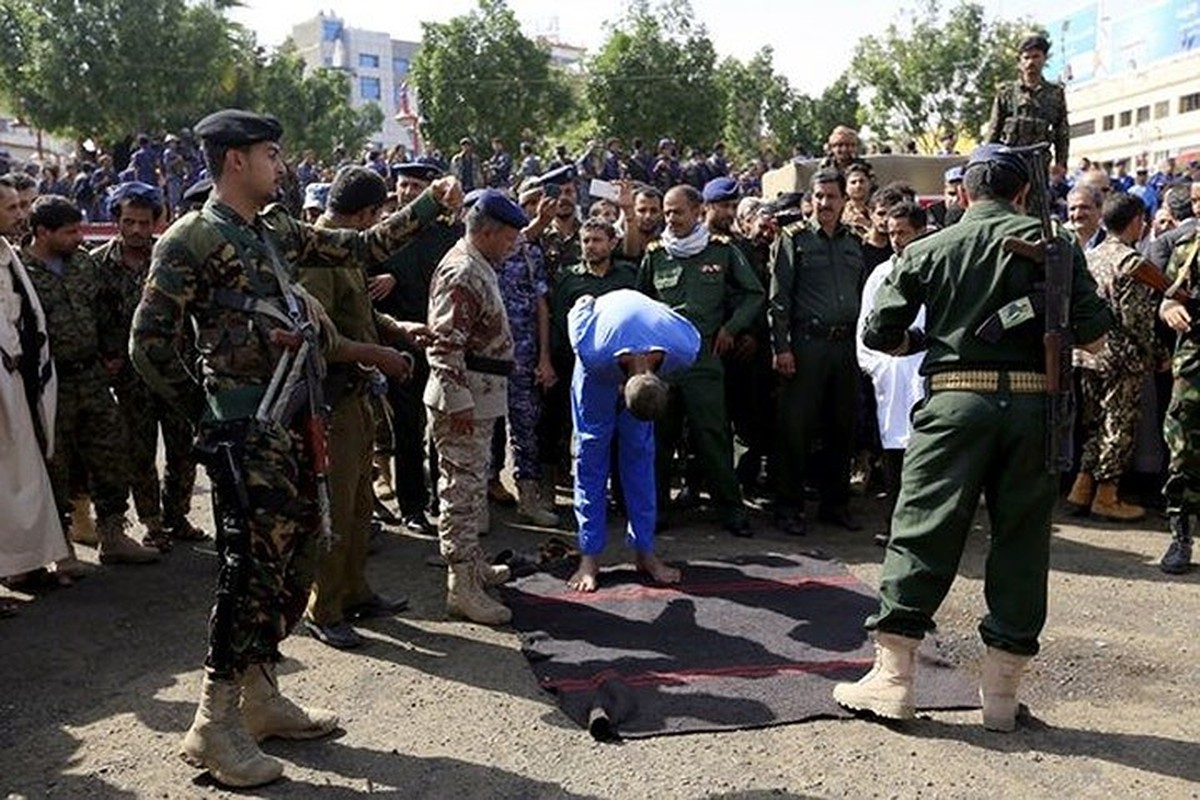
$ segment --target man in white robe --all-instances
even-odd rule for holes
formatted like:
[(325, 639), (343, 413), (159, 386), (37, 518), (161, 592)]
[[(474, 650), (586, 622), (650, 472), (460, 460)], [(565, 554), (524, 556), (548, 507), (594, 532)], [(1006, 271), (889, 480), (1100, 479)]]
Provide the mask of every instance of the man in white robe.
[(61, 561), (60, 578), (70, 576), (74, 563), (63, 533), (55, 504), (45, 460), (53, 452), (56, 382), (48, 346), (44, 314), (30, 280), (16, 252), (3, 237), (19, 235), (23, 214), (16, 189), (0, 178), (0, 579), (20, 576)]

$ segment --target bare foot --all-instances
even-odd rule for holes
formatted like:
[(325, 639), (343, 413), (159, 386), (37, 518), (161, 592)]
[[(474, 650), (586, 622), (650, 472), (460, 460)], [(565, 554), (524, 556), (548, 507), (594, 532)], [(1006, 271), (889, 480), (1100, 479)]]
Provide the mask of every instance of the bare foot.
[(638, 569), (647, 573), (658, 583), (667, 584), (674, 584), (679, 582), (681, 578), (681, 571), (666, 564), (654, 553), (638, 554), (637, 561)]
[(567, 582), (568, 587), (579, 592), (593, 592), (597, 590), (598, 562), (594, 556), (583, 555), (578, 569)]

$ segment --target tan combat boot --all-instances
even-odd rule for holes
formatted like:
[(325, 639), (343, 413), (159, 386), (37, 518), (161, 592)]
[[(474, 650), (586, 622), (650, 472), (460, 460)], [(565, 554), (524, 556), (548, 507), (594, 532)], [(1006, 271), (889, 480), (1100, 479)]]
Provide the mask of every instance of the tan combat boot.
[(541, 527), (557, 527), (559, 523), (558, 515), (547, 509), (541, 499), (541, 494), (537, 479), (524, 479), (517, 482), (518, 488), (519, 502), (517, 514), (519, 519)]
[(391, 455), (375, 454), (374, 459), (373, 470), (374, 474), (373, 487), (375, 495), (378, 499), (386, 501), (394, 499), (396, 495), (394, 485)]
[(485, 592), (480, 578), (478, 562), (473, 559), (449, 563), (448, 575), (447, 608), (450, 618), (460, 618), (487, 625), (502, 625), (511, 621), (511, 610), (489, 596)]
[(1018, 706), (1016, 695), (1022, 673), (1030, 658), (988, 646), (983, 665), (980, 692), (984, 728), (991, 731), (1010, 732), (1015, 729)]
[(1075, 513), (1086, 513), (1093, 501), (1095, 493), (1095, 482), (1092, 473), (1080, 471), (1077, 475), (1065, 502), (1070, 506)]
[(1145, 509), (1138, 505), (1126, 503), (1119, 499), (1117, 492), (1117, 485), (1115, 481), (1099, 482), (1096, 487), (1096, 494), (1090, 509), (1094, 516), (1113, 521), (1128, 522), (1138, 521), (1145, 517)]
[(180, 755), (189, 764), (200, 769), (207, 769), (218, 783), (232, 787), (252, 787), (272, 782), (283, 775), (283, 766), (281, 762), (262, 753), (242, 724), (237, 710), (241, 687), (234, 680), (216, 680), (206, 675), (203, 682), (200, 702), (192, 724), (183, 741)]
[(98, 525), (99, 551), (99, 559), (102, 564), (144, 564), (158, 561), (161, 553), (156, 549), (140, 545), (124, 533), (125, 520), (123, 515), (113, 515), (100, 520)]
[(913, 684), (917, 649), (921, 640), (877, 631), (875, 638), (876, 659), (872, 670), (856, 683), (839, 683), (834, 687), (833, 698), (842, 706), (852, 710), (870, 712), (880, 717), (897, 720), (906, 720), (914, 717)]
[(79, 495), (72, 499), (72, 506), (70, 536), (71, 541), (80, 544), (93, 547), (97, 546), (99, 542), (92, 513), (91, 498), (86, 495)]
[(318, 708), (304, 708), (283, 696), (278, 689), (275, 664), (271, 663), (251, 664), (242, 676), (240, 705), (241, 721), (248, 733), (258, 742), (271, 737), (290, 739), (312, 739), (327, 735), (335, 730), (339, 721), (334, 712)]
[(474, 562), (475, 576), (484, 587), (499, 586), (509, 581), (512, 576), (510, 567), (505, 564), (489, 564), (481, 554)]

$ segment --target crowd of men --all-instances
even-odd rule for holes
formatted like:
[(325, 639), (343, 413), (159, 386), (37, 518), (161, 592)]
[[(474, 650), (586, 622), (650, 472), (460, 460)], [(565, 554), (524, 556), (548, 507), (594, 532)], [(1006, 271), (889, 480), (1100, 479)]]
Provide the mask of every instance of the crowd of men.
[[(659, 583), (681, 578), (654, 553), (654, 536), (683, 509), (706, 505), (731, 536), (753, 536), (748, 500), (770, 509), (781, 533), (805, 536), (813, 500), (818, 520), (851, 533), (862, 530), (853, 502), (875, 482), (896, 509), (874, 538), (887, 548), (885, 605), (873, 620), (883, 666), (860, 688), (838, 689), (844, 706), (908, 717), (914, 652), (953, 576), (962, 544), (952, 537), (925, 550), (937, 524), (964, 528), (986, 489), (1001, 573), (984, 634), (1003, 707), (984, 716), (1005, 730), (1015, 682), (1044, 622), (1045, 564), (1016, 563), (1047, 548), (1054, 482), (1012, 483), (1040, 470), (1040, 332), (1005, 317), (1017, 338), (986, 346), (961, 333), (999, 296), (1037, 283), (1029, 263), (1008, 283), (961, 270), (999, 257), (997, 231), (1036, 240), (1041, 231), (1024, 212), (1060, 214), (1078, 246), (1073, 300), (1082, 406), (1078, 470), (1067, 502), (1085, 514), (1129, 523), (1146, 512), (1120, 496), (1138, 435), (1142, 393), (1174, 355), (1176, 378), (1195, 372), (1189, 301), (1168, 299), (1197, 281), (1200, 183), (1169, 160), (1151, 177), (1146, 164), (1112, 175), (1088, 164), (1069, 175), (1061, 91), (1039, 81), (1049, 43), (1037, 36), (1022, 44), (1020, 85), (999, 91), (988, 138), (1012, 147), (1053, 140), (1049, 186), (1038, 187), (1024, 157), (1002, 147), (984, 148), (945, 175), (945, 195), (930, 202), (901, 181), (879, 187), (852, 128), (831, 131), (825, 156), (803, 190), (766, 200), (756, 195), (762, 164), (733, 171), (720, 144), (681, 163), (672, 139), (625, 153), (617, 138), (572, 160), (563, 149), (545, 167), (527, 144), (515, 159), (498, 139), (484, 160), (467, 138), (450, 160), (374, 150), (330, 173), (308, 153), (285, 165), (276, 120), (244, 111), (218, 111), (159, 147), (143, 136), (119, 176), (108, 159), (75, 175), (16, 169), (0, 177), (0, 340), (6, 432), (20, 443), (0, 485), (18, 518), (0, 546), (0, 575), (14, 589), (49, 580), (67, 585), (88, 571), (74, 547), (96, 545), (101, 563), (153, 564), (176, 543), (209, 536), (187, 519), (198, 462), (212, 480), (220, 572), (200, 703), (183, 754), (230, 786), (265, 784), (283, 770), (254, 743), (269, 735), (306, 739), (332, 731), (337, 716), (284, 699), (274, 677), (280, 639), (297, 624), (333, 648), (361, 645), (354, 621), (403, 610), (406, 599), (379, 595), (365, 579), (368, 538), (376, 517), (440, 539), (450, 616), (493, 625), (512, 618), (492, 590), (512, 575), (483, 551), (489, 503), (515, 505), (519, 519), (544, 528), (566, 527), (557, 498), (569, 486), (583, 559), (570, 587), (596, 591), (608, 501), (625, 510), (639, 566)], [(1200, 467), (1194, 435), (1200, 392), (1177, 380), (1165, 422), (1171, 462), (1162, 468), (1173, 540), (1160, 568), (1174, 574), (1190, 568), (1190, 514), (1200, 509)], [(1165, 302), (1133, 274), (1147, 258), (1175, 282)], [(85, 249), (80, 223), (112, 219), (113, 240)], [(1012, 412), (974, 406), (963, 394), (1013, 393)], [(129, 496), (143, 532), (130, 537)], [(935, 293), (939, 281), (978, 293)], [(515, 498), (499, 478), (511, 461)], [(161, 479), (156, 464), (160, 430), (166, 457)], [(947, 494), (945, 475), (962, 476), (962, 486)], [(1026, 120), (1031, 102), (1052, 109)]]

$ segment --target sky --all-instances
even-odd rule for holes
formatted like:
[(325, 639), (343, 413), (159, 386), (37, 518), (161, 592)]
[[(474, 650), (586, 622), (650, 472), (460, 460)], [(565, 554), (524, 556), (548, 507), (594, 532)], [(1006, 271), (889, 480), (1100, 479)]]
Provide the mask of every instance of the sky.
[[(907, 3), (876, 0), (841, 0), (834, 5), (810, 0), (691, 0), (696, 16), (705, 24), (719, 54), (746, 59), (766, 44), (774, 48), (774, 66), (800, 91), (817, 95), (848, 67), (855, 43), (862, 37), (882, 32), (890, 22), (901, 21)], [(359, 0), (252, 0), (243, 0), (245, 6), (230, 13), (233, 18), (255, 31), (261, 44), (276, 46), (288, 36), (294, 23), (334, 10), (351, 27), (387, 32), (395, 39), (419, 41), (422, 21), (440, 22), (477, 8), (476, 0), (440, 0), (434, 4)], [(620, 18), (625, 4), (617, 0), (508, 0), (527, 35), (556, 33), (559, 41), (596, 50), (605, 40), (610, 22)], [(1027, 18), (1044, 24), (1087, 4), (1087, 0), (980, 0), (990, 18), (1011, 19)], [(829, 9), (838, 8), (842, 17), (835, 22)], [(954, 0), (943, 0), (943, 7), (953, 6)]]

